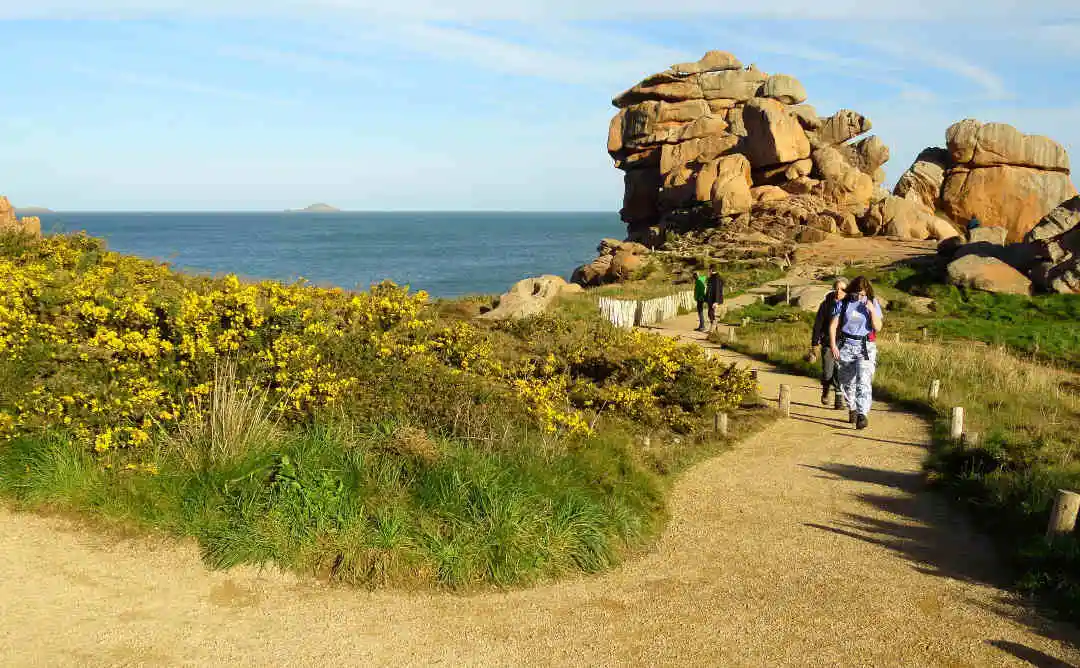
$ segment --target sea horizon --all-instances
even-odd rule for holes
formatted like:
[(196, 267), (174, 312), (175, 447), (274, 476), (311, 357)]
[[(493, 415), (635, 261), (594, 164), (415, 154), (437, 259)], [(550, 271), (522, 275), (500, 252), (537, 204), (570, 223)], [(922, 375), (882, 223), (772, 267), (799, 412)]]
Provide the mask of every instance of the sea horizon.
[(110, 250), (166, 263), (188, 273), (218, 275), (229, 273), (251, 280), (271, 279), (290, 283), (300, 278), (319, 285), (361, 290), (386, 279), (440, 297), (502, 294), (521, 279), (548, 274), (570, 279), (574, 268), (594, 259), (601, 238), (625, 236), (625, 227), (617, 213), (580, 211), (358, 211), (321, 212), (279, 211), (192, 211), (182, 212), (56, 211), (38, 213), (44, 234), (82, 232), (103, 239)]

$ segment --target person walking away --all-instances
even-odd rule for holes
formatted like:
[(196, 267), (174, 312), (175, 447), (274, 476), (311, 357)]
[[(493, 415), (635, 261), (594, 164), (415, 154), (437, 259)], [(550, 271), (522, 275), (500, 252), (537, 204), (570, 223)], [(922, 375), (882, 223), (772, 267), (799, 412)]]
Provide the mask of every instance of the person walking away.
[(724, 282), (718, 273), (717, 269), (713, 268), (708, 279), (706, 294), (706, 301), (708, 305), (708, 313), (710, 324), (710, 328), (715, 328), (716, 320), (716, 304), (724, 304)]
[(817, 347), (821, 346), (822, 384), (821, 404), (827, 405), (830, 388), (834, 391), (834, 410), (843, 408), (843, 395), (840, 388), (836, 357), (833, 356), (829, 336), (829, 329), (832, 316), (838, 302), (844, 299), (847, 285), (845, 279), (837, 279), (833, 284), (833, 290), (827, 294), (819, 306), (812, 331), (811, 354), (815, 352)]
[(705, 274), (700, 271), (695, 271), (694, 295), (697, 307), (697, 312), (699, 320), (699, 325), (694, 331), (705, 332), (705, 317), (704, 313), (707, 293), (707, 283)]
[(865, 429), (869, 423), (868, 418), (872, 403), (872, 383), (877, 361), (876, 334), (883, 326), (883, 316), (880, 304), (875, 298), (872, 286), (865, 277), (859, 276), (851, 282), (844, 298), (836, 304), (830, 324), (829, 333), (831, 353), (837, 361), (840, 388), (849, 410), (849, 421), (855, 424), (858, 429)]

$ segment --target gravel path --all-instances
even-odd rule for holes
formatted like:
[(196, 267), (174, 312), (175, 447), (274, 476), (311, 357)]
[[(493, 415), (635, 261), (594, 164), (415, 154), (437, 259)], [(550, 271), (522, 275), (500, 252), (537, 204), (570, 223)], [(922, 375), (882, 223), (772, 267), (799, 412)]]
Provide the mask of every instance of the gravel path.
[[(0, 511), (0, 573), (5, 593), (0, 599), (0, 663), (7, 666), (513, 665), (952, 666), (1066, 666), (1080, 663), (1074, 630), (1029, 617), (993, 584), (1000, 574), (988, 546), (941, 499), (922, 490), (920, 466), (928, 433), (918, 418), (879, 405), (864, 433), (849, 429), (838, 412), (818, 406), (819, 387), (810, 379), (763, 371), (760, 378), (767, 397), (783, 382), (793, 386), (794, 417), (683, 474), (671, 494), (671, 523), (653, 551), (609, 573), (521, 591), (466, 596), (355, 591), (318, 585), (280, 574), (239, 569), (224, 573), (207, 572), (191, 544), (101, 536), (67, 519)], [(696, 340), (693, 316), (669, 322), (666, 333)]]

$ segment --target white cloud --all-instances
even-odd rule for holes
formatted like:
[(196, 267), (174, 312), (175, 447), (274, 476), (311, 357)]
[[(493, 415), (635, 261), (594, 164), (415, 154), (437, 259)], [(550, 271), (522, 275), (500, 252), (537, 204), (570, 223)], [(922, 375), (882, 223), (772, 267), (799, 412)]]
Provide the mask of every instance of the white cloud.
[(607, 19), (631, 20), (639, 18), (674, 19), (690, 16), (736, 16), (805, 19), (883, 20), (902, 19), (922, 22), (960, 19), (966, 27), (974, 21), (1021, 19), (1028, 22), (1044, 19), (1059, 21), (1080, 17), (1080, 5), (1072, 0), (1043, 0), (1022, 3), (1018, 0), (982, 0), (974, 12), (970, 0), (838, 0), (811, 2), (800, 0), (761, 0), (743, 3), (728, 3), (715, 0), (669, 0), (663, 3), (647, 0), (402, 0), (390, 3), (379, 0), (110, 0), (94, 2), (83, 0), (0, 0), (0, 18), (155, 17), (178, 15), (198, 16), (288, 16), (308, 18), (320, 15), (370, 20), (375, 17), (405, 17), (417, 20), (584, 20)]

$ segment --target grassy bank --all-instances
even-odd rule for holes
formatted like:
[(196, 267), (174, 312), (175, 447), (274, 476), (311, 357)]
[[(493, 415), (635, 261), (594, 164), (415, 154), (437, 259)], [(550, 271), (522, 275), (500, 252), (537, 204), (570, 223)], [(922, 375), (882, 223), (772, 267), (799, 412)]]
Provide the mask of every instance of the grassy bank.
[[(1056, 366), (1022, 353), (1022, 325), (1012, 329), (999, 325), (1003, 318), (1022, 324), (1034, 311), (1072, 313), (1080, 303), (1076, 297), (1015, 300), (945, 292), (937, 324), (932, 317), (904, 313), (901, 294), (890, 295), (901, 310), (886, 314), (887, 332), (879, 346), (879, 363), (875, 380), (875, 397), (900, 403), (926, 414), (933, 422), (934, 446), (926, 464), (932, 481), (970, 507), (985, 528), (997, 538), (1015, 573), (1018, 587), (1073, 621), (1080, 621), (1080, 544), (1073, 535), (1048, 544), (1043, 537), (1055, 491), (1059, 488), (1080, 489), (1080, 386), (1075, 375), (1065, 368), (1074, 364), (1073, 349), (1055, 357), (1042, 348), (1041, 357), (1056, 362)], [(736, 348), (811, 376), (818, 376), (820, 367), (805, 360), (813, 317), (786, 307), (757, 306), (731, 317), (752, 316), (754, 323), (740, 330)], [(947, 438), (951, 407), (964, 406), (967, 431), (981, 434), (980, 446), (963, 448)], [(1075, 335), (1075, 324), (1063, 318), (1043, 325), (1046, 339), (1063, 343)], [(915, 334), (922, 325), (939, 334), (956, 330), (963, 337), (923, 345)], [(939, 400), (930, 402), (927, 388), (934, 379), (942, 381)], [(890, 341), (897, 326), (910, 328), (903, 344)], [(771, 353), (762, 356), (762, 339), (770, 339)]]
[(103, 523), (196, 538), (210, 565), (273, 564), (346, 582), (371, 585), (463, 587), (520, 584), (568, 573), (601, 570), (648, 544), (664, 521), (664, 494), (678, 470), (726, 446), (710, 432), (712, 411), (735, 410), (733, 439), (769, 421), (768, 411), (739, 408), (754, 392), (748, 372), (714, 365), (699, 349), (647, 334), (619, 331), (585, 312), (499, 324), (467, 320), (475, 305), (428, 301), (426, 295), (387, 283), (363, 292), (183, 275), (158, 264), (108, 252), (98, 240), (78, 236), (35, 239), (0, 235), (0, 494), (20, 507), (69, 510)]

